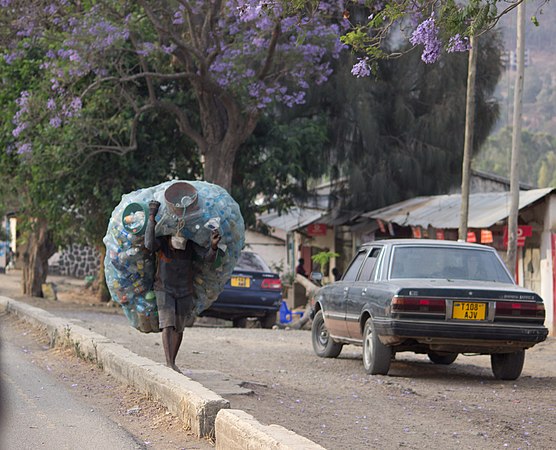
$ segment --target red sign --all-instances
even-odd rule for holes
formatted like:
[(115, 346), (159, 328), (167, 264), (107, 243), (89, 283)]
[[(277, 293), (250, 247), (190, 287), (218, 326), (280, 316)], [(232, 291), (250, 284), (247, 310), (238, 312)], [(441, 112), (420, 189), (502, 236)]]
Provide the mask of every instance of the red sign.
[[(526, 237), (532, 237), (532, 226), (520, 225), (517, 231), (517, 247), (523, 247), (525, 242)], [(508, 242), (508, 229), (507, 225), (504, 229), (503, 243), (507, 248)]]
[(410, 227), (412, 228), (413, 237), (419, 239), (422, 237), (421, 230), (422, 229), (418, 226), (414, 227)]
[(439, 240), (445, 240), (445, 234), (443, 229), (437, 229), (436, 232), (436, 239)]
[(310, 236), (322, 236), (326, 235), (327, 229), (327, 228), (326, 224), (318, 223), (314, 223), (307, 226), (307, 234)]
[(477, 241), (475, 232), (469, 231), (468, 230), (467, 237), (467, 242), (476, 243)]
[(485, 244), (489, 243), (493, 243), (493, 236), (492, 231), (484, 229), (482, 229), (481, 232), (481, 243)]

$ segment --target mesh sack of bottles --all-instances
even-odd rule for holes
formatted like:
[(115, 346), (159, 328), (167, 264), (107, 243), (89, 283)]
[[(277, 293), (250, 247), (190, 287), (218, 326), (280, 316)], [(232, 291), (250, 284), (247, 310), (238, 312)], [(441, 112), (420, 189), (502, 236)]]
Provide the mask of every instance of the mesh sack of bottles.
[(207, 182), (174, 180), (123, 195), (121, 201), (112, 213), (106, 235), (103, 240), (106, 247), (106, 255), (104, 263), (106, 280), (112, 299), (121, 305), (124, 312), (133, 327), (144, 333), (160, 331), (155, 295), (152, 289), (155, 272), (155, 258), (144, 246), (144, 235), (148, 218), (148, 204), (152, 199), (161, 203), (156, 218), (155, 236), (179, 235), (204, 247), (209, 248), (212, 230), (218, 229), (222, 237), (219, 246), (219, 256), (215, 264), (193, 259), (195, 306), (193, 311), (197, 314), (206, 309), (215, 301), (231, 274), (244, 244), (244, 223), (238, 205), (222, 187)]

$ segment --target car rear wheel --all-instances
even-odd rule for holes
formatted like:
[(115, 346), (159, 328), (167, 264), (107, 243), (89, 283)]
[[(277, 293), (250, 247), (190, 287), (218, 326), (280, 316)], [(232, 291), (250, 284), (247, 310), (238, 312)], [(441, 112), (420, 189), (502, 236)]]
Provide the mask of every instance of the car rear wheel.
[(513, 353), (495, 354), (491, 354), (491, 365), (493, 373), (496, 379), (507, 380), (515, 380), (520, 376), (524, 364), (525, 354), (524, 349)]
[(235, 328), (246, 328), (247, 324), (247, 318), (243, 317), (239, 318), (236, 318), (232, 320), (233, 326)]
[(262, 317), (259, 320), (262, 328), (267, 329), (271, 329), (276, 323), (276, 312), (271, 312), (266, 314)]
[(338, 356), (342, 350), (343, 344), (334, 341), (330, 336), (326, 328), (322, 311), (318, 311), (315, 315), (312, 326), (312, 342), (314, 351), (319, 357), (330, 358), (334, 358)]
[(432, 352), (428, 352), (428, 356), (431, 362), (435, 364), (443, 365), (447, 365), (451, 364), (455, 361), (458, 356), (458, 353), (438, 353), (434, 352), (430, 351)]
[(366, 373), (373, 375), (378, 374), (385, 375), (388, 373), (390, 366), (392, 354), (392, 349), (381, 342), (376, 332), (371, 318), (368, 318), (365, 324), (363, 340), (363, 362)]

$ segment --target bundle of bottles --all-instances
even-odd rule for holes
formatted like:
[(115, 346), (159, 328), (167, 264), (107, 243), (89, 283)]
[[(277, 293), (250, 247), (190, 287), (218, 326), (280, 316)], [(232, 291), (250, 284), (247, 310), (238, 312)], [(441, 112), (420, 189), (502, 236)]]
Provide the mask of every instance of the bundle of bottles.
[(113, 212), (103, 241), (106, 247), (106, 255), (104, 263), (106, 281), (113, 300), (121, 305), (124, 312), (133, 327), (144, 333), (159, 331), (156, 297), (152, 290), (156, 266), (156, 257), (144, 247), (144, 236), (149, 210), (148, 203), (152, 200), (158, 201), (160, 205), (156, 218), (155, 236), (179, 235), (204, 247), (209, 247), (211, 235), (214, 229), (219, 229), (220, 237), (218, 264), (194, 260), (193, 267), (194, 273), (195, 307), (193, 311), (197, 314), (206, 309), (214, 302), (230, 277), (244, 244), (245, 228), (238, 204), (222, 187), (207, 182), (174, 180), (152, 187), (138, 190), (125, 195)]

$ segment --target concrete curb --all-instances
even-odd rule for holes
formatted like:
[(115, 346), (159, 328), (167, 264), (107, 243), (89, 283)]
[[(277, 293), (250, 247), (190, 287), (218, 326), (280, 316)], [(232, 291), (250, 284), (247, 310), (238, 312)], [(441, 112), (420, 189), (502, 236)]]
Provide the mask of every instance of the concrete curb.
[(263, 425), (252, 416), (242, 410), (231, 410), (229, 402), (209, 389), (161, 364), (135, 354), (105, 337), (43, 310), (7, 297), (0, 296), (0, 311), (7, 311), (36, 326), (43, 329), (48, 333), (51, 345), (61, 345), (73, 348), (79, 357), (91, 361), (119, 380), (134, 387), (162, 404), (188, 426), (197, 437), (210, 437), (216, 440), (216, 449), (227, 450), (254, 449), (305, 450), (324, 450), (321, 446), (281, 426), (275, 425)]
[(0, 310), (5, 310), (36, 326), (45, 329), (49, 336), (52, 345), (61, 345), (73, 348), (78, 356), (91, 361), (116, 378), (132, 386), (163, 404), (174, 414), (187, 425), (196, 436), (214, 438), (215, 421), (218, 411), (229, 408), (229, 402), (200, 384), (182, 375), (163, 365), (141, 357), (100, 335), (40, 309), (5, 297), (0, 297)]
[(321, 446), (281, 426), (275, 425), (263, 425), (256, 420), (253, 416), (241, 410), (236, 410), (226, 409), (219, 412), (216, 419), (216, 450), (265, 450), (269, 449), (290, 450), (325, 450)]

